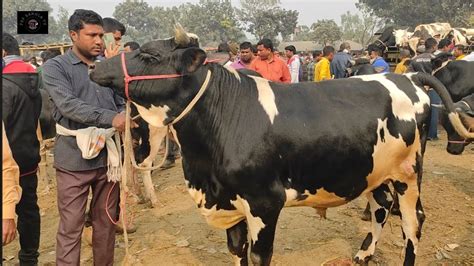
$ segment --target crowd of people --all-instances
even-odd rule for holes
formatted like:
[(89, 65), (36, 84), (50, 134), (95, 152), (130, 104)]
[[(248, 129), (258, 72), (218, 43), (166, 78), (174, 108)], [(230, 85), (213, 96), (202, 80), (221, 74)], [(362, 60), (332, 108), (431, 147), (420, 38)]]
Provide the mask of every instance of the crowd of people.
[[(40, 54), (41, 65), (35, 57), (21, 58), (18, 42), (11, 34), (3, 33), (2, 59), (3, 73), (2, 113), (3, 167), (3, 246), (14, 240), (18, 229), (20, 246), (18, 257), (21, 265), (37, 265), (39, 256), (40, 220), (37, 193), (38, 182), (37, 173), (40, 158), (37, 131), (42, 102), (39, 89), (47, 90), (54, 106), (53, 117), (58, 126), (54, 155), (54, 166), (56, 170), (57, 192), (57, 201), (60, 219), (57, 233), (56, 254), (56, 265), (80, 265), (81, 236), (84, 226), (93, 226), (93, 245), (94, 265), (113, 265), (115, 234), (117, 229), (108, 215), (118, 220), (119, 187), (115, 185), (116, 180), (110, 170), (113, 164), (108, 157), (112, 151), (105, 147), (105, 142), (114, 139), (109, 129), (121, 132), (125, 130), (124, 100), (113, 93), (112, 89), (101, 88), (89, 79), (89, 72), (97, 61), (139, 49), (140, 45), (136, 42), (120, 43), (126, 32), (125, 26), (114, 18), (103, 18), (94, 11), (79, 9), (72, 14), (68, 22), (69, 33), (73, 46), (61, 56), (57, 51), (47, 50)], [(374, 44), (368, 46), (367, 51), (358, 58), (354, 57), (349, 43), (343, 42), (337, 52), (333, 46), (325, 46), (322, 50), (309, 53), (298, 53), (297, 47), (290, 45), (285, 48), (285, 53), (279, 53), (270, 39), (262, 39), (254, 45), (246, 40), (240, 44), (222, 43), (215, 53), (209, 54), (210, 58), (230, 68), (252, 70), (270, 81), (283, 83), (316, 82), (350, 77), (353, 66), (366, 59), (378, 73), (390, 72), (389, 64), (384, 60), (382, 48)], [(401, 50), (400, 61), (393, 72), (421, 71), (431, 73), (431, 59), (438, 53), (451, 51), (456, 60), (470, 58), (464, 54), (464, 47), (458, 45), (454, 46), (450, 40), (444, 39), (439, 42), (431, 38), (417, 48), (417, 55), (412, 58), (408, 50)], [(163, 167), (172, 167), (179, 154), (179, 147), (173, 142), (169, 142), (171, 151)], [(437, 139), (436, 123), (432, 123), (429, 138)], [(105, 44), (102, 37), (108, 33), (112, 34), (115, 41)], [(430, 89), (429, 94), (433, 104), (440, 100), (438, 95)], [(88, 207), (88, 194), (92, 191), (92, 200)], [(92, 150), (85, 143), (97, 143)], [(19, 219), (15, 224), (15, 212)]]

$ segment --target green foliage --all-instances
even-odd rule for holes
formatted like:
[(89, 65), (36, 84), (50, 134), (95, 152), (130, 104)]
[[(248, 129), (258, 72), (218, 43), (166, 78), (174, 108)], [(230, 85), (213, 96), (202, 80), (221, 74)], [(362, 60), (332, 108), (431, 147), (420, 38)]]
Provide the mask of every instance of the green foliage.
[(372, 14), (381, 18), (385, 18), (388, 22), (400, 27), (407, 26), (413, 28), (420, 24), (423, 24), (437, 22), (449, 22), (452, 27), (461, 27), (469, 25), (469, 19), (474, 6), (473, 1), (471, 0), (386, 0), (359, 0), (359, 4), (365, 4), (370, 9)]
[(324, 20), (319, 20), (311, 25), (312, 35), (313, 40), (323, 45), (330, 45), (328, 44), (334, 45), (335, 42), (341, 40), (342, 36), (341, 30), (334, 20), (330, 20), (322, 19)]
[(242, 7), (238, 12), (241, 21), (245, 21), (246, 30), (258, 39), (269, 38), (276, 42), (276, 38), (280, 33), (284, 40), (289, 38), (290, 35), (294, 33), (297, 23), (299, 13), (295, 10), (286, 10), (279, 7), (280, 0), (241, 0), (240, 2)]
[(353, 14), (349, 11), (342, 15), (341, 16), (341, 29), (343, 34), (342, 37), (345, 40), (351, 40), (359, 43), (363, 45), (367, 44), (376, 31), (384, 27), (384, 20), (370, 14), (370, 12), (366, 6), (362, 4), (358, 4), (359, 11), (361, 12), (361, 16), (357, 14)]

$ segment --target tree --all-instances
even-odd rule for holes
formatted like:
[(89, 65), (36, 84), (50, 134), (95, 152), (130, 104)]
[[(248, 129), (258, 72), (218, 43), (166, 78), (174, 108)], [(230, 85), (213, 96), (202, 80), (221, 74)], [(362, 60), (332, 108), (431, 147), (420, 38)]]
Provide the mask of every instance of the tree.
[(186, 8), (181, 9), (186, 12), (186, 16), (181, 16), (182, 21), (180, 22), (187, 30), (196, 34), (200, 37), (201, 43), (234, 41), (238, 42), (245, 37), (241, 27), (240, 23), (237, 19), (236, 9), (232, 5), (230, 0), (201, 0), (197, 5), (185, 4)]
[(341, 30), (335, 22), (334, 20), (330, 20), (322, 19), (324, 20), (319, 20), (315, 23), (312, 24), (311, 28), (313, 32), (312, 33), (313, 40), (325, 46), (329, 44), (333, 44), (337, 41), (341, 40), (342, 36), (342, 34)]
[(359, 0), (359, 4), (365, 4), (370, 9), (372, 14), (381, 18), (386, 18), (388, 23), (392, 23), (396, 26), (402, 27), (407, 26), (413, 28), (420, 24), (423, 24), (437, 22), (449, 22), (452, 27), (463, 27), (469, 25), (469, 19), (474, 5), (472, 0), (401, 0)]
[(282, 9), (276, 14), (279, 24), (278, 32), (281, 34), (283, 40), (288, 40), (290, 35), (294, 35), (295, 31), (297, 25), (299, 12), (295, 10), (288, 10)]
[(241, 0), (240, 2), (242, 7), (238, 12), (241, 21), (245, 21), (244, 25), (247, 31), (259, 39), (267, 38), (272, 39), (276, 44), (276, 38), (280, 33), (283, 39), (287, 39), (292, 34), (293, 34), (297, 25), (297, 21), (299, 13), (294, 10), (286, 10), (279, 7), (280, 1), (278, 0)]
[(359, 43), (363, 45), (366, 45), (377, 30), (383, 28), (384, 24), (384, 20), (370, 14), (370, 10), (363, 4), (356, 5), (361, 13), (361, 17), (357, 14), (353, 14), (349, 11), (342, 15), (341, 16), (341, 29), (343, 34), (342, 37), (345, 40), (351, 40)]
[(135, 41), (142, 43), (146, 42), (159, 37), (158, 25), (156, 25), (156, 20), (152, 19), (152, 15), (153, 9), (148, 3), (141, 0), (126, 0), (115, 7), (113, 15), (116, 18), (125, 25), (128, 35)]

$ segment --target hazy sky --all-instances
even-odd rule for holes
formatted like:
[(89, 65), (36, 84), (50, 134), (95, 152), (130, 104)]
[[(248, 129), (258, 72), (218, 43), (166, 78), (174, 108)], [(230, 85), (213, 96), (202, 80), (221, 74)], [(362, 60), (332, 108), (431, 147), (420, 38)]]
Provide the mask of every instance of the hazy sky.
[[(293, 9), (299, 11), (299, 24), (310, 25), (318, 19), (334, 19), (339, 25), (341, 13), (342, 14), (348, 11), (357, 12), (355, 5), (358, 0), (281, 0), (281, 5), (286, 9)], [(115, 6), (124, 0), (48, 0), (53, 10), (54, 17), (60, 5), (67, 9), (70, 15), (76, 9), (80, 8), (87, 9), (91, 9), (99, 13), (101, 16), (106, 17), (112, 16)], [(152, 6), (168, 6), (179, 5), (187, 2), (196, 3), (200, 0), (193, 0), (189, 1), (181, 0), (145, 0)], [(231, 0), (235, 6), (239, 6), (239, 0)]]

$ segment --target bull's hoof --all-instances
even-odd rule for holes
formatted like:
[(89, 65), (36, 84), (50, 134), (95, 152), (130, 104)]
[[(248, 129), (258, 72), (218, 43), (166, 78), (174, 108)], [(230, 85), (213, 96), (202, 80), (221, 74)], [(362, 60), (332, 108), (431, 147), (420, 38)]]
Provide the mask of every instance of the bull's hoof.
[(370, 211), (364, 211), (361, 216), (361, 219), (364, 221), (371, 221), (371, 215)]
[(362, 259), (358, 257), (359, 256), (354, 257), (354, 261), (356, 264), (363, 265), (368, 265), (368, 262), (371, 260), (372, 256), (371, 254), (370, 256), (368, 256)]

